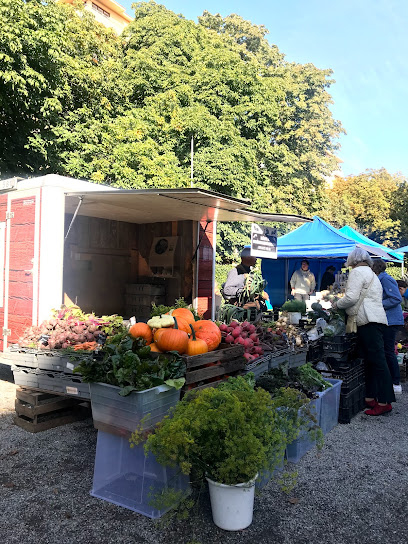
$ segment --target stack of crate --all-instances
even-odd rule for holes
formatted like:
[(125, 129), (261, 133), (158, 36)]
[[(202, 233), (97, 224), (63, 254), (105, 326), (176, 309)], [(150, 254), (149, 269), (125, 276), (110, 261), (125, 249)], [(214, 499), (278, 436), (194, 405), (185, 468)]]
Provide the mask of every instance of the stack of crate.
[(133, 283), (126, 285), (125, 300), (125, 316), (128, 320), (131, 317), (135, 317), (137, 321), (145, 321), (150, 318), (152, 303), (158, 305), (165, 304), (165, 284), (159, 284)]

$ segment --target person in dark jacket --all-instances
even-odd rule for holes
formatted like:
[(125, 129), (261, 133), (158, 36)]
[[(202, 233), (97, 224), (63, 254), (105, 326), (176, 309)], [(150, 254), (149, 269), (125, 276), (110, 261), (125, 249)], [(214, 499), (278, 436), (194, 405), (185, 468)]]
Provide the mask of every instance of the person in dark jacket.
[(244, 248), (241, 252), (241, 263), (231, 270), (228, 274), (226, 282), (222, 285), (222, 293), (224, 297), (229, 303), (234, 304), (237, 302), (239, 292), (243, 290), (246, 279), (251, 271), (252, 267), (256, 265), (256, 258), (251, 256), (250, 248)]
[(373, 270), (377, 275), (383, 288), (383, 293), (382, 302), (387, 315), (388, 327), (383, 328), (384, 349), (387, 362), (393, 382), (394, 394), (402, 394), (402, 388), (400, 384), (400, 375), (398, 361), (395, 352), (395, 341), (397, 332), (404, 322), (401, 304), (402, 299), (397, 282), (396, 280), (386, 273), (386, 263), (381, 260), (376, 260), (373, 264)]
[(335, 275), (336, 269), (333, 265), (329, 265), (326, 269), (325, 273), (324, 273), (322, 278), (320, 287), (320, 291), (328, 290), (335, 280)]

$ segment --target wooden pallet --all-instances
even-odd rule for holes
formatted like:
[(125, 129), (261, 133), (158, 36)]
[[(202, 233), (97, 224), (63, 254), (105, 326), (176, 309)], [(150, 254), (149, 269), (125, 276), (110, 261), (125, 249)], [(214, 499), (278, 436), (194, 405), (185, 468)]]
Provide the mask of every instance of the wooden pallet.
[(55, 394), (50, 392), (38, 391), (28, 388), (19, 388), (16, 392), (15, 408), (16, 412), (14, 419), (15, 424), (30, 432), (36, 433), (69, 423), (84, 419), (90, 416), (89, 403), (84, 403), (82, 399), (76, 399), (71, 397)]
[(230, 376), (235, 376), (240, 374), (244, 370), (246, 359), (243, 357), (244, 349), (243, 345), (236, 345), (231, 347), (227, 347), (200, 355), (192, 356), (182, 355), (183, 359), (186, 365), (186, 383), (182, 390), (182, 395), (189, 390), (194, 389), (200, 389), (215, 386), (222, 381), (225, 381)]

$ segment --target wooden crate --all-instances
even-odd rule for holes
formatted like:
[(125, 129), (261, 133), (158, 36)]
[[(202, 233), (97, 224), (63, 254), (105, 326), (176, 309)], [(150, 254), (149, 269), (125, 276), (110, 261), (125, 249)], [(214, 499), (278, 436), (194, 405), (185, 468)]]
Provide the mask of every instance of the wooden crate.
[(244, 352), (244, 347), (240, 345), (229, 347), (224, 347), (220, 349), (200, 355), (192, 356), (183, 355), (182, 357), (186, 365), (186, 383), (182, 390), (182, 395), (189, 390), (194, 389), (200, 389), (217, 385), (221, 381), (225, 381), (230, 376), (235, 376), (240, 374), (244, 369), (246, 360), (243, 356)]
[(30, 432), (36, 433), (62, 425), (80, 420), (90, 416), (89, 403), (84, 404), (82, 400), (55, 394), (50, 392), (38, 391), (28, 388), (19, 388), (16, 392), (15, 408), (16, 412), (14, 419), (15, 424)]

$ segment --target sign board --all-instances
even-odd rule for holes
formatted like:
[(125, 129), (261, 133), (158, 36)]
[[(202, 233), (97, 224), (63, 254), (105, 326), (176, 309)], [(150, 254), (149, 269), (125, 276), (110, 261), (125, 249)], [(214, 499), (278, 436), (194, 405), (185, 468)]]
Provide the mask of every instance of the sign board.
[(17, 188), (17, 182), (18, 180), (15, 176), (14, 178), (4, 179), (5, 180), (0, 180), (0, 191), (13, 190)]
[(255, 223), (252, 223), (251, 236), (251, 256), (259, 258), (264, 258), (277, 259), (277, 232), (275, 228), (259, 225)]

